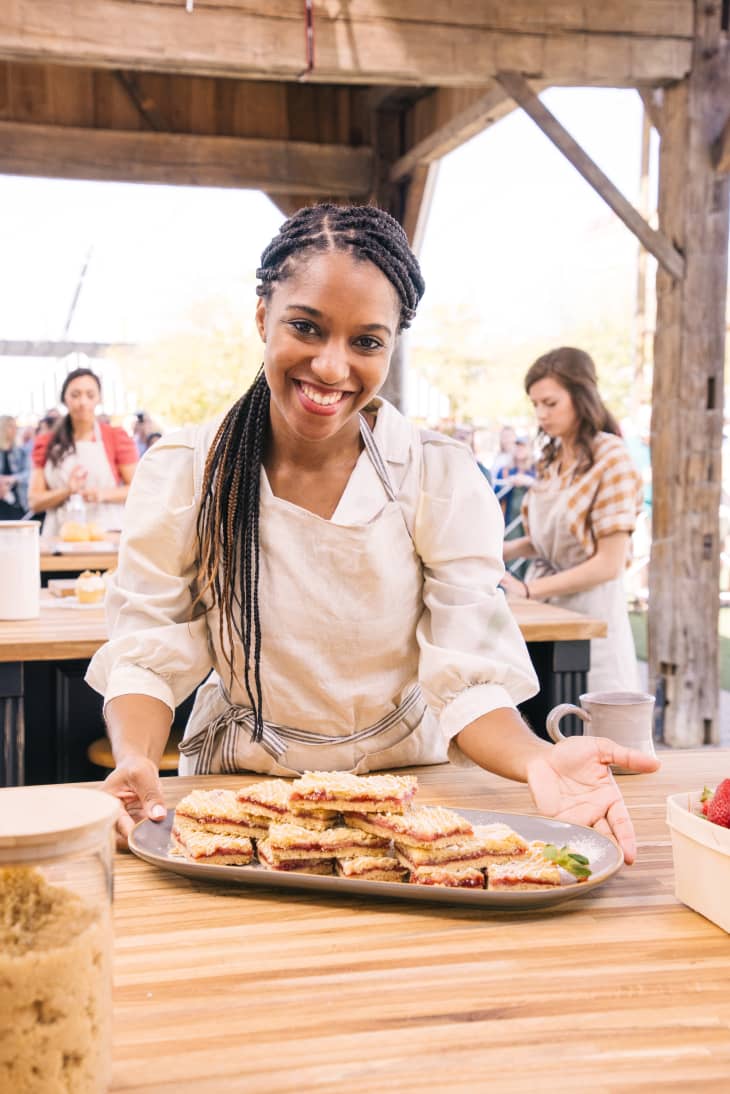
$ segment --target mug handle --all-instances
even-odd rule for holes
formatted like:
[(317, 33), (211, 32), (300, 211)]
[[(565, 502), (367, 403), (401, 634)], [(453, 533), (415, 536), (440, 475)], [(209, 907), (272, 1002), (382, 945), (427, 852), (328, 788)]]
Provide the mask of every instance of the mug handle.
[(549, 737), (556, 743), (569, 739), (560, 731), (559, 724), (561, 718), (569, 714), (575, 714), (584, 722), (590, 723), (590, 715), (583, 709), (571, 704), (561, 704), (551, 710), (548, 715), (546, 721), (546, 727)]

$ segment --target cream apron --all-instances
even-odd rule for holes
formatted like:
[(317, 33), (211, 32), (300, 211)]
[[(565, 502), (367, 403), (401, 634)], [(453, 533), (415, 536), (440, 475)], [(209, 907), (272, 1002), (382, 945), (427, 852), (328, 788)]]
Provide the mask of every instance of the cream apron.
[[(588, 691), (641, 690), (634, 644), (627, 609), (623, 575), (584, 591), (568, 595), (546, 598), (548, 602), (605, 621), (609, 630), (606, 637), (591, 640), (590, 668), (587, 684)], [(562, 489), (557, 474), (535, 482), (528, 493), (528, 518), (530, 539), (538, 554), (526, 576), (530, 580), (569, 569), (587, 560), (589, 556), (569, 529), (568, 492)]]
[[(75, 441), (75, 451), (68, 452), (59, 465), (54, 466), (47, 460), (44, 469), (44, 475), (49, 488), (53, 490), (66, 488), (74, 467), (81, 465), (87, 472), (86, 484), (89, 488), (112, 489), (118, 485), (108, 459), (99, 424), (94, 424), (94, 441)], [(123, 503), (86, 503), (87, 519), (98, 524), (102, 530), (116, 530), (122, 528)], [(60, 507), (46, 511), (43, 527), (43, 536), (58, 536), (64, 519), (64, 508)]]
[[(424, 608), (422, 567), (386, 466), (366, 422), (360, 421), (365, 450), (359, 460), (370, 459), (388, 499), (381, 511), (368, 523), (342, 526), (274, 496), (263, 468), (261, 473), (259, 606), (262, 636), (261, 675), (265, 719), (264, 738), (259, 744), (251, 740), (253, 717), (244, 687), (242, 653), (237, 651), (233, 685), (213, 672), (199, 689), (181, 747), (180, 774), (247, 770), (287, 776), (307, 770), (346, 770), (360, 773), (389, 767), (446, 762), (447, 749), (434, 714), (428, 710), (418, 685), (418, 648), (414, 632)], [(218, 613), (209, 611), (209, 632), (215, 659), (223, 677), (225, 662), (218, 641)]]

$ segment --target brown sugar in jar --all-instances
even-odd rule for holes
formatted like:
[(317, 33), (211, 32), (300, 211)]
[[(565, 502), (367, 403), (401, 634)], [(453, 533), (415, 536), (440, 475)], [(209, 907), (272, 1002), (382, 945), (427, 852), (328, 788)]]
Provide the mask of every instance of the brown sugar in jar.
[(111, 1058), (111, 984), (112, 960), (111, 893), (112, 827), (118, 806), (113, 797), (94, 791), (56, 787), (0, 791), (0, 1090), (21, 1094), (100, 1094), (108, 1088)]

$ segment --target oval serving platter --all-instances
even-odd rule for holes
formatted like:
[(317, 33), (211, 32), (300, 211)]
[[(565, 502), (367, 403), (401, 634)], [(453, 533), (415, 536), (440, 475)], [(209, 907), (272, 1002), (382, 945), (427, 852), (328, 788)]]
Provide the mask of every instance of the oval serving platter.
[(131, 832), (129, 847), (138, 857), (155, 866), (198, 881), (289, 890), (306, 890), (320, 895), (337, 894), (434, 902), (482, 907), (493, 910), (532, 910), (552, 907), (589, 893), (612, 877), (623, 865), (623, 853), (610, 839), (590, 828), (533, 815), (471, 810), (456, 810), (475, 825), (506, 823), (527, 840), (541, 840), (561, 846), (565, 845), (589, 858), (592, 872), (590, 879), (579, 883), (560, 871), (565, 881), (560, 887), (542, 890), (508, 891), (473, 890), (413, 884), (348, 879), (335, 876), (308, 875), (303, 873), (270, 871), (255, 863), (249, 866), (225, 866), (193, 863), (180, 856), (169, 854), (170, 836), (175, 811), (170, 810), (162, 822), (142, 821)]

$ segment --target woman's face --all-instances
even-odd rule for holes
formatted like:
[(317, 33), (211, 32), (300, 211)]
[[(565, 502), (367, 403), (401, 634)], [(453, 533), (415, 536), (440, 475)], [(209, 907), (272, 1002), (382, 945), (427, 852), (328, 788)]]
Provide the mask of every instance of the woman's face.
[(357, 414), (379, 390), (386, 377), (398, 327), (400, 308), (396, 291), (384, 274), (371, 261), (359, 261), (346, 253), (335, 251), (309, 256), (296, 266), (292, 275), (274, 285), (269, 298), (259, 300), (256, 311), (257, 328), (265, 344), (264, 369), (271, 392), (271, 418), (274, 431), (282, 429), (302, 441), (327, 441), (349, 425), (355, 433), (359, 428)]
[(69, 411), (72, 421), (81, 423), (93, 420), (96, 409), (100, 401), (100, 390), (94, 378), (90, 376), (82, 376), (76, 378), (69, 383), (64, 394), (64, 403)]
[(528, 395), (534, 406), (537, 420), (541, 429), (553, 439), (571, 440), (577, 431), (578, 420), (570, 393), (554, 377), (546, 377), (531, 385)]

